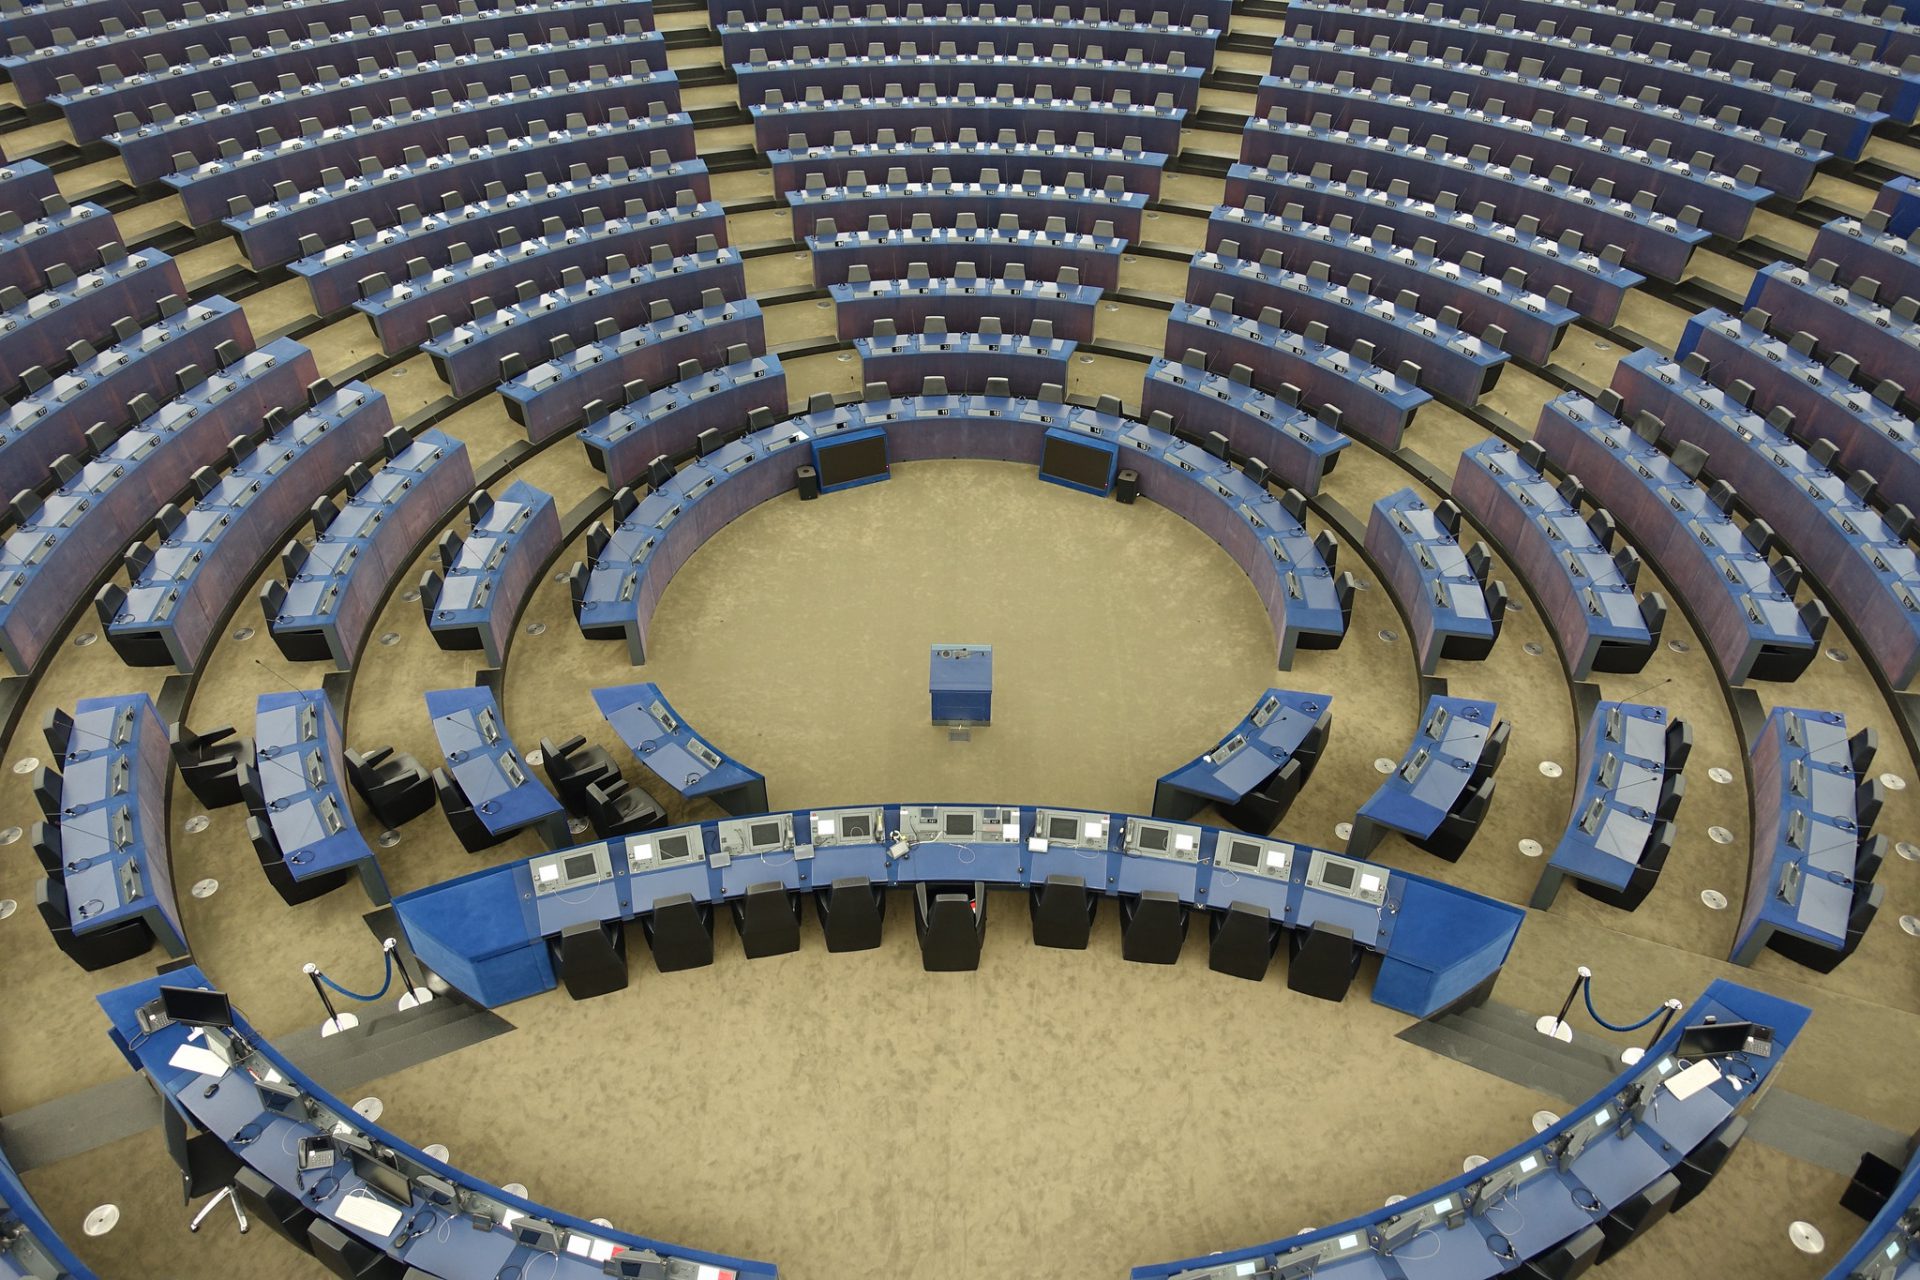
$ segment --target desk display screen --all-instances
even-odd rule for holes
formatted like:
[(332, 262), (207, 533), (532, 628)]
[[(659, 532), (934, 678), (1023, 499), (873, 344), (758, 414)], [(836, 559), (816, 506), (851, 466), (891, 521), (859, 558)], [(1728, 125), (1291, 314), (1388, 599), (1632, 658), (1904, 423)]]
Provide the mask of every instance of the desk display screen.
[(754, 848), (779, 846), (783, 841), (783, 833), (781, 824), (774, 822), (759, 822), (751, 825), (749, 833), (751, 843)]
[(1355, 869), (1345, 864), (1327, 861), (1321, 870), (1319, 877), (1322, 883), (1332, 888), (1345, 890), (1353, 887), (1355, 880)]
[(1049, 840), (1072, 842), (1079, 837), (1079, 824), (1076, 818), (1069, 816), (1053, 816), (1048, 819), (1047, 835)]
[(883, 433), (842, 443), (819, 442), (815, 452), (819, 483), (823, 489), (840, 486), (875, 477), (889, 475), (888, 441)]
[(1165, 852), (1169, 846), (1169, 832), (1160, 828), (1142, 826), (1137, 833), (1137, 843), (1141, 849), (1152, 852)]
[(1040, 471), (1041, 476), (1092, 489), (1103, 494), (1110, 489), (1117, 462), (1116, 454), (1108, 449), (1069, 442), (1053, 437), (1044, 440)]
[(869, 815), (845, 815), (840, 821), (840, 830), (843, 837), (850, 839), (869, 839), (872, 834), (872, 823)]
[(1229, 850), (1229, 860), (1233, 865), (1251, 868), (1258, 868), (1260, 864), (1262, 849), (1259, 845), (1243, 841), (1232, 841)]
[(563, 875), (568, 880), (577, 880), (592, 876), (596, 871), (595, 859), (591, 853), (569, 855), (563, 863)]
[(969, 838), (975, 834), (976, 826), (975, 815), (968, 813), (949, 813), (944, 816), (943, 832), (946, 836)]

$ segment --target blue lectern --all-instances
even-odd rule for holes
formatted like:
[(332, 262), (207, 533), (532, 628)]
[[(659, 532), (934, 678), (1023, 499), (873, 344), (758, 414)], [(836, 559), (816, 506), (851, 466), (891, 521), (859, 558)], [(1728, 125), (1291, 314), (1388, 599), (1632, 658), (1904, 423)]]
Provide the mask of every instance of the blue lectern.
[(934, 645), (931, 650), (929, 683), (932, 721), (936, 724), (989, 724), (991, 719), (992, 674), (993, 662), (991, 645)]

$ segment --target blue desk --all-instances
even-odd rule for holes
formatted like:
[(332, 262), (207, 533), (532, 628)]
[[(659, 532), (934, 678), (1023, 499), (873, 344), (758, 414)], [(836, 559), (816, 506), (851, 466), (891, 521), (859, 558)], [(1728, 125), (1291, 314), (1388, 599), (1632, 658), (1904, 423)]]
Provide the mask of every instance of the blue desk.
[(1004, 278), (1013, 266), (1037, 281), (1058, 281), (1067, 267), (1079, 272), (1079, 284), (1103, 290), (1117, 288), (1120, 262), (1129, 242), (1117, 236), (1023, 228), (934, 226), (841, 231), (831, 236), (807, 235), (804, 240), (813, 255), (814, 283), (825, 286), (847, 283), (861, 266), (870, 278), (909, 277), (920, 263), (933, 278), (953, 278), (964, 263), (987, 278)]
[(1234, 805), (1267, 782), (1316, 734), (1323, 738), (1331, 724), (1331, 696), (1269, 688), (1248, 712), (1213, 749), (1161, 777), (1156, 782), (1152, 816), (1180, 820), (1193, 816), (1210, 803), (1219, 806)]
[(1150, 363), (1142, 391), (1141, 412), (1147, 419), (1164, 412), (1186, 435), (1203, 439), (1212, 434), (1226, 438), (1231, 454), (1261, 459), (1284, 484), (1310, 496), (1318, 494), (1324, 477), (1336, 468), (1339, 453), (1353, 442), (1333, 423), (1228, 376), (1159, 357)]
[(1479, 574), (1453, 534), (1439, 524), (1433, 512), (1411, 488), (1404, 488), (1374, 504), (1364, 539), (1365, 548), (1409, 619), (1421, 674), (1433, 675), (1441, 658), (1483, 658), (1499, 634), (1501, 620), (1493, 615), (1483, 568)]
[(68, 359), (67, 348), (74, 340), (101, 341), (124, 316), (145, 324), (156, 316), (158, 300), (166, 296), (187, 297), (177, 262), (166, 254), (150, 249), (128, 255), (112, 232), (105, 232), (100, 265), (78, 273), (68, 272), (63, 283), (53, 283), (29, 296), (20, 291), (8, 296), (16, 301), (0, 304), (0, 395), (15, 396), (24, 384), (24, 372), (32, 366), (48, 369), (62, 367)]
[[(591, 1222), (506, 1192), (429, 1155), (397, 1135), (367, 1121), (311, 1080), (237, 1012), (233, 1036), (212, 1031), (233, 1061), (231, 1068), (188, 1060), (176, 1066), (184, 1048), (206, 1049), (209, 1035), (177, 1023), (143, 1034), (136, 1013), (166, 986), (210, 987), (210, 980), (197, 966), (188, 967), (98, 996), (116, 1044), (130, 1063), (149, 1078), (166, 1105), (234, 1149), (242, 1163), (317, 1215), (422, 1277), (469, 1280), (479, 1276), (535, 1274), (554, 1280), (602, 1280), (604, 1260), (620, 1253), (653, 1250), (656, 1256), (698, 1265), (704, 1280), (775, 1280), (774, 1265), (677, 1246)], [(388, 1167), (414, 1181), (406, 1206), (385, 1199), (344, 1159), (323, 1173), (298, 1171), (299, 1139), (341, 1127), (391, 1155)], [(564, 1246), (554, 1251), (518, 1242), (507, 1223), (522, 1216), (552, 1225), (563, 1234)], [(377, 1231), (341, 1213), (348, 1199), (382, 1205), (396, 1215), (387, 1231)], [(425, 1175), (452, 1189), (450, 1205), (417, 1179)], [(256, 1083), (264, 1079), (298, 1095), (290, 1100), (269, 1095)]]
[(1909, 244), (1907, 238), (1884, 229), (1875, 230), (1853, 217), (1838, 217), (1821, 226), (1805, 259), (1810, 263), (1828, 261), (1837, 265), (1839, 277), (1846, 279), (1866, 276), (1881, 282), (1881, 296), (1887, 298), (1920, 297), (1920, 251)]
[(893, 396), (919, 395), (928, 376), (942, 376), (949, 392), (986, 393), (993, 378), (1005, 379), (1010, 395), (1035, 397), (1046, 384), (1068, 386), (1069, 362), (1077, 344), (1067, 339), (1038, 339), (1023, 335), (968, 333), (900, 334), (889, 337), (855, 338), (854, 347), (862, 362), (861, 379), (866, 386), (881, 382)]
[(1908, 1159), (1904, 1171), (1881, 1209), (1869, 1222), (1861, 1234), (1826, 1274), (1824, 1280), (1855, 1280), (1866, 1275), (1881, 1280), (1913, 1280), (1920, 1275), (1920, 1231), (1911, 1211), (1920, 1203), (1920, 1153)]
[(1745, 306), (1760, 309), (1814, 338), (1829, 360), (1843, 354), (1852, 357), (1864, 377), (1874, 380), (1912, 381), (1913, 360), (1920, 351), (1920, 324), (1896, 314), (1890, 307), (1858, 295), (1841, 283), (1816, 279), (1805, 268), (1777, 262), (1759, 271), (1750, 289)]
[(477, 687), (433, 690), (424, 694), (429, 717), (450, 773), (485, 828), (496, 837), (538, 824), (550, 848), (566, 844), (566, 814), (560, 802), (527, 770), (523, 759), (506, 732), (493, 690)]
[[(896, 856), (886, 844), (828, 836), (819, 820), (848, 810), (768, 815), (790, 823), (794, 848), (735, 870), (726, 851), (728, 819), (588, 844), (578, 850), (603, 857), (612, 881), (536, 888), (531, 862), (508, 863), (400, 896), (394, 904), (410, 945), (423, 962), (471, 998), (491, 1008), (556, 987), (547, 939), (570, 925), (647, 916), (660, 898), (686, 893), (707, 904), (738, 897), (754, 881), (777, 880), (798, 891), (823, 889), (839, 879), (859, 878), (885, 889), (954, 881), (985, 882), (992, 888), (1025, 890), (1056, 874), (1081, 878), (1089, 892), (1127, 896), (1155, 890), (1175, 893), (1187, 907), (1224, 912), (1235, 900), (1266, 905), (1274, 920), (1293, 930), (1326, 923), (1350, 930), (1356, 945), (1382, 957), (1371, 998), (1415, 1017), (1427, 1017), (1488, 981), (1501, 969), (1523, 915), (1520, 909), (1422, 877), (1283, 842), (1121, 814), (1025, 808), (885, 805), (856, 810), (879, 818), (875, 832), (899, 831), (909, 847)], [(1133, 836), (1148, 826), (1179, 846), (1163, 854), (1142, 852)], [(946, 837), (941, 815), (957, 811), (969, 815), (973, 839)], [(1055, 817), (1098, 834), (1068, 842), (1052, 838)], [(1330, 858), (1353, 876), (1347, 889), (1322, 874)], [(1243, 862), (1236, 844), (1246, 844), (1256, 855)]]
[(622, 329), (617, 334), (581, 345), (565, 355), (545, 360), (500, 385), (499, 392), (512, 419), (525, 428), (528, 439), (536, 444), (599, 419), (601, 408), (623, 404), (633, 391), (678, 381), (681, 363), (744, 346), (749, 355), (765, 355), (764, 317), (757, 302), (747, 299), (694, 308)]
[(239, 306), (218, 295), (183, 307), (177, 297), (161, 300), (160, 318), (0, 409), (0, 492), (14, 494), (42, 483), (53, 460), (64, 454), (80, 455), (89, 449), (84, 432), (97, 421), (114, 428), (125, 426), (131, 419), (130, 401), (142, 394), (165, 400), (177, 392), (176, 371), (191, 364), (205, 369), (217, 364), (216, 348), (226, 342), (243, 351), (252, 347), (251, 331)]
[(1325, 163), (1331, 173), (1364, 172), (1369, 186), (1388, 187), (1403, 181), (1409, 194), (1428, 200), (1448, 214), (1467, 208), (1477, 217), (1498, 218), (1517, 227), (1532, 224), (1553, 237), (1577, 231), (1583, 243), (1649, 276), (1672, 281), (1684, 274), (1693, 247), (1711, 236), (1705, 229), (1610, 194), (1605, 195), (1552, 174), (1524, 173), (1489, 159), (1448, 152), (1436, 144), (1418, 145), (1395, 134), (1378, 136), (1325, 125), (1255, 117), (1243, 133), (1241, 161), (1264, 169), (1230, 169), (1226, 203), (1243, 206), (1257, 179), (1283, 166), (1308, 173)]
[(961, 213), (969, 213), (982, 222), (999, 227), (1010, 216), (1024, 229), (1039, 230), (1058, 219), (1069, 232), (1138, 241), (1146, 195), (1098, 188), (1032, 184), (1020, 182), (908, 182), (790, 191), (785, 196), (791, 210), (794, 239), (826, 234), (825, 225), (871, 229), (877, 217), (890, 227), (908, 227), (917, 216), (926, 215), (938, 226), (955, 226)]
[(62, 810), (57, 826), (72, 928), (78, 936), (139, 919), (170, 957), (188, 954), (175, 892), (168, 849), (167, 795), (172, 759), (166, 728), (148, 694), (85, 698), (75, 704), (69, 748), (63, 758)]
[(1579, 475), (1599, 503), (1615, 516), (1636, 547), (1644, 548), (1668, 583), (1687, 603), (1702, 638), (1729, 683), (1740, 684), (1748, 678), (1790, 679), (1810, 661), (1818, 643), (1806, 617), (1824, 626), (1825, 616), (1815, 602), (1804, 616), (1777, 565), (1751, 549), (1740, 526), (1713, 504), (1704, 488), (1678, 468), (1665, 454), (1584, 398), (1569, 392), (1543, 407), (1534, 438), (1564, 471)]
[(0, 1275), (12, 1280), (96, 1280), (95, 1274), (79, 1260), (38, 1206), (4, 1154), (0, 1152), (0, 1239), (8, 1242), (0, 1245)]
[(341, 730), (329, 700), (322, 690), (290, 691), (261, 694), (256, 703), (254, 768), (273, 834), (289, 873), (295, 881), (324, 876), (347, 867), (355, 871), (370, 900), (378, 907), (391, 899), (377, 855), (357, 829), (344, 785), (345, 769)]
[(1202, 67), (1124, 61), (1117, 58), (1018, 57), (1010, 54), (964, 54), (956, 56), (860, 56), (739, 64), (733, 67), (743, 105), (778, 106), (785, 100), (805, 99), (809, 88), (835, 94), (850, 86), (863, 96), (875, 96), (902, 82), (931, 83), (938, 93), (951, 94), (973, 84), (1010, 85), (1017, 96), (1043, 98), (1042, 87), (1084, 89), (1104, 102), (1129, 100), (1187, 112), (1198, 105)]
[[(1717, 310), (1699, 313), (1689, 321), (1674, 355), (1681, 361), (1696, 352), (1708, 359), (1715, 376), (1741, 380), (1756, 388), (1756, 403), (1788, 409), (1797, 433), (1833, 443), (1837, 448), (1837, 458), (1849, 471), (1864, 469), (1879, 480), (1879, 493), (1887, 500), (1920, 509), (1920, 446), (1913, 423), (1891, 403), (1897, 383), (1884, 383), (1878, 394), (1858, 386), (1811, 354), (1770, 335), (1759, 323), (1773, 318), (1757, 312), (1738, 319)], [(1781, 318), (1783, 330), (1795, 322), (1791, 313)]]
[(591, 692), (602, 714), (634, 757), (673, 791), (689, 799), (706, 798), (730, 813), (755, 813), (767, 810), (765, 775), (722, 753), (683, 722), (654, 682), (597, 688)]
[(63, 262), (81, 272), (100, 266), (103, 242), (119, 240), (110, 214), (102, 207), (89, 203), (70, 205), (59, 199), (42, 208), (38, 215), (0, 232), (0, 288), (10, 285), (31, 294), (47, 287), (46, 268)]
[(0, 649), (19, 674), (33, 670), (50, 641), (60, 633), (73, 602), (75, 582), (93, 582), (152, 521), (156, 510), (179, 495), (185, 476), (217, 461), (234, 435), (257, 426), (271, 408), (301, 403), (306, 387), (318, 377), (310, 352), (292, 340), (283, 338), (248, 354), (174, 398), (118, 438), (34, 510), (22, 513), (23, 521), (0, 546)]
[[(1741, 404), (1730, 392), (1649, 349), (1628, 356), (1616, 369), (1614, 384), (1629, 413), (1652, 412), (1676, 438), (1709, 451), (1713, 477), (1733, 483), (1752, 510), (1766, 521), (1860, 635), (1862, 653), (1895, 689), (1909, 685), (1920, 672), (1920, 556), (1872, 507), (1786, 433)], [(1724, 386), (1734, 379), (1708, 365), (1706, 372)]]
[(158, 551), (135, 579), (109, 619), (106, 601), (95, 601), (106, 622), (107, 638), (131, 665), (171, 664), (184, 673), (198, 668), (219, 636), (219, 628), (237, 597), (255, 581), (262, 558), (305, 517), (314, 498), (331, 490), (349, 467), (375, 454), (392, 423), (384, 395), (356, 381), (341, 388), (245, 453), (191, 508), (171, 532), (164, 531)]
[(907, 181), (928, 182), (935, 169), (945, 169), (956, 181), (981, 181), (984, 170), (1021, 173), (1037, 172), (1044, 183), (1062, 185), (1075, 173), (1090, 185), (1103, 188), (1114, 178), (1119, 178), (1124, 189), (1155, 199), (1160, 195), (1162, 172), (1168, 157), (1164, 152), (1107, 146), (1028, 142), (1000, 143), (990, 149), (952, 138), (921, 142), (855, 143), (808, 146), (803, 135), (797, 147), (778, 146), (767, 153), (777, 193), (806, 188), (816, 177), (826, 186), (846, 185), (854, 173), (882, 173), (891, 181), (897, 172)]
[(1844, 742), (1847, 724), (1838, 713), (1799, 708), (1774, 707), (1752, 746), (1752, 838), (1749, 879), (1730, 959), (1749, 965), (1778, 933), (1845, 955), (1858, 943), (1852, 919), (1856, 899), (1855, 864), (1858, 846), (1867, 833), (1855, 825), (1855, 783), (1850, 764), (1829, 763), (1822, 745), (1836, 737)]
[[(696, 449), (703, 431), (731, 434), (763, 414), (770, 417), (783, 414), (788, 404), (785, 371), (776, 355), (755, 356), (646, 392), (603, 417), (592, 418), (578, 433), (590, 462), (607, 476), (614, 489), (639, 483), (653, 459), (663, 456), (676, 457)], [(745, 464), (736, 457), (729, 460), (736, 468)], [(733, 473), (722, 469), (722, 478)]]
[(990, 724), (993, 681), (993, 646), (965, 645), (936, 645), (931, 648), (929, 683), (932, 721), (935, 725), (950, 724)]
[(1498, 719), (1495, 702), (1437, 695), (1430, 697), (1422, 711), (1420, 725), (1400, 763), (1360, 809), (1347, 847), (1359, 857), (1369, 852), (1387, 828), (1418, 837), (1432, 836), (1466, 790)]
[(1621, 894), (1632, 881), (1659, 821), (1656, 814), (1667, 776), (1666, 735), (1671, 718), (1664, 707), (1601, 700), (1581, 736), (1577, 768), (1579, 783), (1569, 824), (1543, 870), (1529, 905), (1542, 911), (1551, 905), (1564, 878), (1568, 877)]
[(443, 649), (480, 648), (489, 667), (502, 667), (522, 607), (560, 546), (559, 516), (553, 496), (517, 479), (472, 524), (433, 599), (423, 599), (431, 632)]
[[(1270, 1275), (1282, 1268), (1311, 1268), (1311, 1275), (1349, 1280), (1482, 1280), (1508, 1273), (1595, 1224), (1667, 1175), (1732, 1118), (1751, 1114), (1810, 1015), (1810, 1009), (1722, 980), (1715, 980), (1637, 1064), (1553, 1125), (1476, 1169), (1354, 1218), (1253, 1245), (1133, 1269), (1132, 1280)], [(1687, 1063), (1676, 1055), (1683, 1029), (1711, 1016), (1722, 1022), (1750, 1021), (1772, 1028), (1771, 1056), (1736, 1054), (1712, 1081), (1683, 1099), (1666, 1083)]]
[(943, 317), (950, 331), (978, 331), (984, 318), (998, 318), (1004, 332), (1031, 333), (1036, 319), (1050, 321), (1054, 336), (1085, 344), (1093, 341), (1094, 311), (1102, 290), (1089, 285), (1028, 280), (984, 279), (969, 274), (950, 279), (881, 279), (830, 286), (830, 295), (835, 305), (838, 336), (844, 341), (871, 335), (878, 319), (892, 319), (901, 331), (921, 331), (931, 315)]
[(1884, 184), (1875, 200), (1874, 209), (1888, 217), (1887, 230), (1897, 235), (1910, 235), (1916, 229), (1920, 229), (1920, 180), (1905, 176), (1899, 176)]
[(1022, 138), (1032, 140), (1045, 130), (1066, 138), (1090, 135), (1092, 146), (1176, 153), (1187, 110), (1183, 108), (1101, 100), (1081, 103), (1057, 98), (930, 95), (924, 97), (866, 96), (852, 100), (792, 101), (771, 105), (749, 101), (747, 108), (754, 122), (757, 149), (765, 153), (784, 146), (792, 149), (798, 137), (808, 146), (830, 145), (844, 132), (854, 144), (875, 142), (881, 129), (910, 137), (917, 128), (932, 127), (936, 136), (952, 137), (969, 128), (979, 137), (998, 137), (1002, 129), (1012, 129)]
[(1066, 50), (1074, 57), (1100, 56), (1091, 49), (1138, 50), (1147, 61), (1164, 64), (1176, 52), (1188, 63), (1203, 68), (1211, 66), (1219, 29), (1153, 22), (1064, 19), (1057, 16), (986, 14), (920, 16), (848, 17), (838, 13), (825, 21), (754, 21), (718, 24), (724, 59), (733, 64), (773, 60), (806, 60), (823, 51), (830, 59), (849, 49), (870, 50), (878, 43), (897, 56), (914, 56), (915, 51), (936, 52), (941, 44), (965, 44), (971, 51), (987, 45), (1000, 55), (1032, 54), (1035, 49)]

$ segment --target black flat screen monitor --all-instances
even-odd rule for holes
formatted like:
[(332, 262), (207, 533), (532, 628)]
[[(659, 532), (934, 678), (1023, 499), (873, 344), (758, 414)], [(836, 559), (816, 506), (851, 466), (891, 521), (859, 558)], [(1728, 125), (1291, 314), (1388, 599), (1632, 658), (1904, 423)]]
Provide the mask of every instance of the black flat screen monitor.
[(223, 992), (181, 987), (163, 986), (158, 988), (163, 1010), (168, 1018), (177, 1023), (196, 1026), (227, 1027), (233, 1025), (233, 1010), (229, 999)]
[(1169, 846), (1169, 833), (1162, 828), (1150, 827), (1141, 827), (1138, 836), (1138, 844), (1141, 849), (1152, 852), (1165, 852)]
[(350, 1157), (353, 1171), (378, 1193), (399, 1205), (406, 1206), (411, 1204), (412, 1194), (410, 1182), (406, 1175), (375, 1157), (356, 1152)]
[(1355, 882), (1354, 868), (1345, 864), (1329, 861), (1324, 864), (1321, 874), (1322, 881), (1328, 886), (1339, 889), (1351, 889)]
[(1074, 842), (1079, 836), (1079, 820), (1070, 816), (1051, 816), (1048, 820), (1047, 838), (1051, 841)]
[(944, 815), (943, 834), (948, 837), (971, 838), (975, 835), (976, 828), (975, 815), (970, 813), (949, 813)]
[(815, 454), (819, 484), (823, 490), (830, 489), (889, 474), (889, 457), (885, 434), (877, 434), (839, 443), (823, 441), (816, 446)]
[(1116, 465), (1116, 455), (1108, 449), (1079, 444), (1048, 435), (1044, 440), (1040, 471), (1041, 476), (1104, 494), (1110, 490)]
[(1701, 1023), (1690, 1025), (1683, 1029), (1676, 1051), (1679, 1058), (1695, 1060), (1723, 1056), (1745, 1051), (1750, 1038), (1758, 1036), (1771, 1040), (1771, 1029), (1759, 1028), (1748, 1020), (1735, 1022)]
[(844, 839), (869, 839), (872, 834), (872, 824), (870, 815), (860, 814), (856, 815), (844, 815), (840, 821), (840, 834)]

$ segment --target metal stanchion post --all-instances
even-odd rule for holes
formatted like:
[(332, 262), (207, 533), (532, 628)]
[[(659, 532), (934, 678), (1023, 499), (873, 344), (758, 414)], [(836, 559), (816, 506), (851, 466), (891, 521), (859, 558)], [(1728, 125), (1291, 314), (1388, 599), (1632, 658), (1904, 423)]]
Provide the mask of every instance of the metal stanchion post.
[(1563, 1043), (1571, 1043), (1572, 1031), (1566, 1020), (1566, 1016), (1585, 983), (1589, 981), (1592, 975), (1590, 969), (1581, 965), (1577, 970), (1576, 977), (1557, 1016), (1540, 1018), (1536, 1022), (1536, 1032)]
[(358, 1026), (359, 1022), (356, 1016), (350, 1013), (341, 1013), (336, 1010), (321, 981), (319, 968), (316, 964), (309, 963), (303, 966), (303, 972), (309, 977), (315, 991), (328, 1013), (328, 1019), (322, 1024), (321, 1033), (324, 1038)]
[(403, 982), (403, 992), (398, 1001), (398, 1008), (403, 1011), (426, 1004), (434, 998), (433, 992), (423, 985), (417, 986), (413, 982), (398, 948), (397, 940), (389, 938), (384, 941), (384, 949), (390, 956)]
[(1631, 1046), (1621, 1052), (1620, 1057), (1623, 1065), (1637, 1065), (1654, 1044), (1658, 1043), (1668, 1028), (1672, 1020), (1682, 1007), (1682, 1002), (1670, 997), (1665, 1003), (1662, 1015), (1658, 1021), (1645, 1047)]

